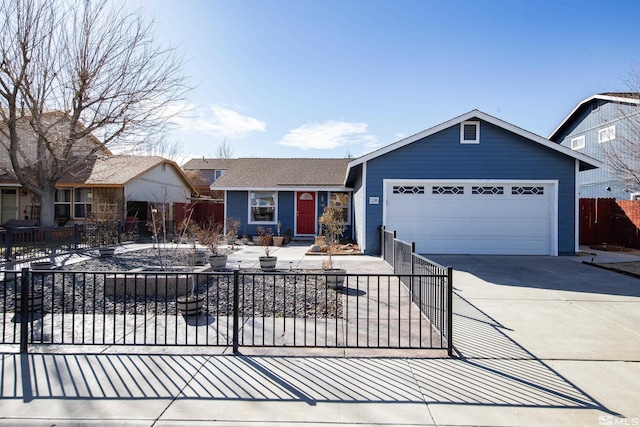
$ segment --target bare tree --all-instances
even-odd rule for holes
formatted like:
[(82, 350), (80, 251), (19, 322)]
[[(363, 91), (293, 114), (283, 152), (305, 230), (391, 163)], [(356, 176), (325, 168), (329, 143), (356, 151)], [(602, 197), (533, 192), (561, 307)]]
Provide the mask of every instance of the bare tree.
[(15, 180), (38, 197), (41, 205), (41, 225), (52, 225), (54, 220), (55, 184), (68, 174), (85, 172), (100, 155), (118, 147), (144, 144), (163, 131), (168, 123), (171, 102), (183, 99), (188, 89), (183, 72), (183, 60), (173, 48), (155, 46), (151, 24), (142, 20), (140, 11), (131, 12), (106, 0), (0, 0), (0, 52), (2, 56), (0, 73), (0, 157), (9, 158), (10, 162), (0, 163), (0, 172)]
[(216, 158), (223, 159), (228, 159), (232, 158), (233, 155), (231, 146), (227, 143), (226, 144), (226, 140), (222, 140), (224, 141), (216, 147)]
[(623, 80), (623, 84), (626, 88), (626, 92), (616, 92), (611, 94), (625, 101), (616, 104), (617, 116), (611, 130), (606, 130), (612, 135), (606, 135), (611, 141), (600, 144), (602, 159), (605, 163), (605, 169), (609, 176), (628, 192), (640, 192), (640, 69), (635, 65)]
[(179, 163), (184, 154), (182, 144), (177, 140), (168, 140), (163, 138), (155, 142), (148, 143), (134, 149), (133, 154), (153, 156), (160, 156)]

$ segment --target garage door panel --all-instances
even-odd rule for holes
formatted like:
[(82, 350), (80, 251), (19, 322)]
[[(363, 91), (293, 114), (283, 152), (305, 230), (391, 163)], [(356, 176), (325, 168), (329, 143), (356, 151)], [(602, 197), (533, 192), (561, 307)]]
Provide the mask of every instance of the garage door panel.
[(472, 194), (471, 187), (477, 184), (465, 183), (447, 183), (447, 187), (464, 187), (463, 194), (433, 194), (431, 189), (438, 183), (417, 181), (416, 185), (424, 186), (425, 190), (423, 194), (395, 194), (391, 191), (387, 191), (386, 204), (386, 228), (397, 231), (398, 238), (410, 242), (415, 242), (417, 251), (424, 253), (515, 254), (552, 254), (552, 225), (556, 223), (553, 217), (554, 211), (553, 185), (531, 182), (528, 187), (535, 186), (537, 194), (512, 194), (511, 187), (521, 188), (523, 184), (500, 183), (504, 194)]

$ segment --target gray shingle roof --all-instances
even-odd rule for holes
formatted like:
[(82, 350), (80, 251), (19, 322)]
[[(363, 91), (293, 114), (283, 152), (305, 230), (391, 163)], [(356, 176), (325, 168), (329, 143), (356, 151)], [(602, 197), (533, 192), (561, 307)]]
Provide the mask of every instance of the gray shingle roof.
[(348, 163), (353, 159), (345, 158), (263, 158), (242, 158), (236, 159), (233, 164), (211, 187), (212, 189), (257, 188), (267, 188), (272, 189), (286, 187), (307, 187), (328, 188), (343, 187)]
[(188, 161), (182, 166), (182, 170), (228, 170), (231, 166), (237, 159), (203, 158), (195, 158)]

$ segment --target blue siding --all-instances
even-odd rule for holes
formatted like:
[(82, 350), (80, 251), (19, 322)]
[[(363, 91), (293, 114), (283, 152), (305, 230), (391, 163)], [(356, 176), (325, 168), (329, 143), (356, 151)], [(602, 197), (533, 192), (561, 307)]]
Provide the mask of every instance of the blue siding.
[[(480, 131), (480, 144), (460, 144), (460, 127), (456, 125), (408, 145), (368, 161), (366, 179), (367, 197), (378, 197), (383, 201), (383, 179), (452, 179), (559, 180), (558, 207), (559, 211), (558, 226), (558, 253), (575, 253), (575, 160), (534, 142), (489, 123), (482, 121)], [(366, 254), (380, 254), (380, 233), (379, 229), (382, 224), (383, 204), (378, 205), (366, 205)]]
[[(638, 107), (602, 100), (593, 100), (580, 108), (574, 115), (563, 127), (553, 141), (571, 149), (571, 139), (585, 135), (585, 147), (577, 151), (602, 161), (603, 157), (602, 144), (598, 142), (598, 130), (612, 125), (616, 125), (616, 140), (631, 136), (624, 133), (628, 130), (624, 127), (624, 116), (637, 113)], [(579, 178), (580, 188), (580, 197), (586, 198), (607, 197), (613, 197), (619, 199), (629, 199), (629, 193), (623, 191), (625, 185), (618, 180), (605, 165), (601, 168), (580, 172)], [(607, 187), (611, 187), (611, 191), (606, 191)], [(595, 110), (594, 105), (599, 105)]]
[(237, 233), (241, 236), (250, 236), (255, 234), (255, 227), (247, 231), (248, 213), (248, 191), (227, 191), (226, 200), (226, 214), (227, 218), (231, 217), (240, 220), (240, 226)]
[[(258, 225), (253, 224), (249, 224), (249, 196), (247, 191), (227, 191), (227, 199), (226, 201), (227, 217), (233, 217), (239, 219), (241, 223), (238, 234), (250, 236), (256, 235)], [(277, 194), (277, 219), (281, 224), (281, 236), (288, 229), (295, 233), (295, 191), (279, 191)], [(328, 192), (318, 192), (317, 202), (319, 215), (321, 215), (327, 202)], [(275, 235), (277, 231), (277, 224), (266, 225), (264, 226), (272, 228)], [(351, 236), (351, 228), (350, 225), (344, 235)]]
[[(291, 191), (285, 192), (278, 192), (278, 219), (281, 224), (281, 235), (283, 235), (287, 229), (291, 229), (292, 236), (294, 232), (295, 208), (295, 193)], [(276, 227), (273, 228), (274, 234), (276, 233)]]

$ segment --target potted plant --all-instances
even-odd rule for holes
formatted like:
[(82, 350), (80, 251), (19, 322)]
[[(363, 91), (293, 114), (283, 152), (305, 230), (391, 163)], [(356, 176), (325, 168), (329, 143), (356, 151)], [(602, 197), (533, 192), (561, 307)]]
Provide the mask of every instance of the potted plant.
[(238, 232), (240, 224), (240, 220), (232, 217), (228, 217), (226, 221), (227, 233), (226, 231), (227, 242), (231, 247), (232, 251), (233, 250), (237, 240), (238, 236)]
[(277, 236), (274, 236), (273, 238), (273, 242), (274, 246), (280, 247), (282, 246), (284, 241), (284, 237), (280, 236), (281, 224), (281, 222), (278, 222), (277, 225)]
[(227, 254), (220, 247), (220, 242), (224, 235), (224, 225), (216, 222), (213, 216), (208, 218), (204, 227), (200, 229), (200, 234), (199, 236), (200, 244), (207, 246), (211, 253), (209, 256), (209, 263), (214, 271), (221, 270), (226, 267), (227, 259)]
[(187, 253), (187, 264), (191, 266), (201, 266), (205, 265), (207, 258), (206, 250), (205, 251), (196, 247), (196, 240), (199, 236), (201, 232), (201, 228), (196, 224), (190, 221), (191, 217), (187, 217), (178, 225), (177, 230), (179, 234), (179, 242), (185, 242), (191, 244), (191, 251)]
[(327, 258), (323, 263), (322, 267), (325, 272), (328, 287), (335, 288), (341, 288), (344, 282), (346, 273), (346, 269), (335, 268), (333, 261), (333, 257), (336, 247), (339, 243), (339, 239), (345, 231), (346, 227), (343, 215), (343, 209), (335, 206), (326, 206), (319, 220), (324, 236), (324, 242), (326, 246)]
[(287, 228), (284, 233), (283, 235), (284, 239), (284, 243), (285, 245), (289, 243), (291, 240), (292, 236), (292, 232), (291, 228)]
[(257, 230), (259, 238), (258, 237), (259, 244), (264, 248), (265, 256), (259, 258), (261, 269), (266, 272), (275, 271), (277, 261), (277, 257), (271, 256), (270, 255), (271, 246), (272, 242), (273, 232), (271, 228), (265, 228), (258, 225)]
[(198, 315), (202, 310), (204, 306), (204, 295), (195, 295), (195, 276), (192, 274), (189, 276), (190, 288), (189, 294), (177, 297), (177, 305), (178, 309), (183, 315), (188, 316)]
[(101, 257), (110, 257), (114, 255), (115, 249), (113, 245), (118, 243), (118, 226), (114, 215), (104, 215), (100, 218), (98, 218), (95, 212), (90, 212), (86, 215), (85, 222), (85, 229), (87, 233), (87, 238), (93, 240), (92, 244), (98, 246), (98, 250)]

